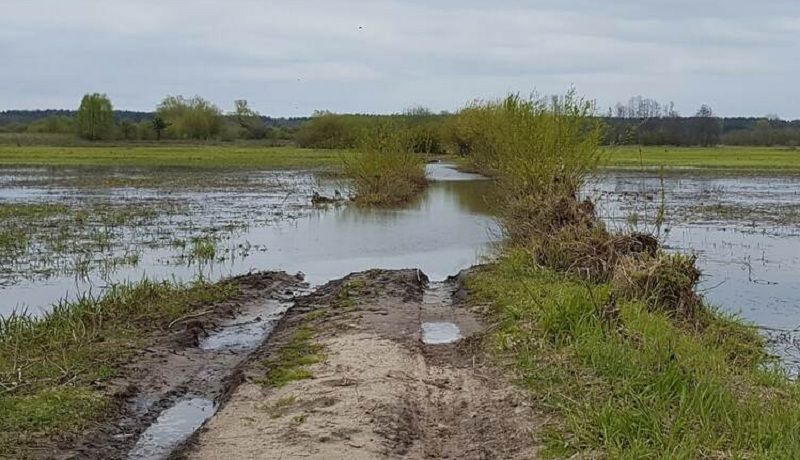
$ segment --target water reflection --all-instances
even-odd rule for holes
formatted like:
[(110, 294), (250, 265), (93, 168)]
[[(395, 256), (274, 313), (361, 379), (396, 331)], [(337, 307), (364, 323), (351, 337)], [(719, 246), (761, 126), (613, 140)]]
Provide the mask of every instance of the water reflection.
[[(351, 272), (375, 268), (420, 268), (433, 279), (443, 279), (477, 262), (498, 233), (492, 218), (488, 216), (485, 198), (491, 183), (478, 176), (461, 173), (443, 164), (430, 164), (427, 171), (433, 182), (419, 200), (402, 209), (377, 209), (343, 206), (312, 210), (307, 205), (312, 190), (306, 184), (318, 182), (308, 173), (291, 173), (293, 182), (301, 185), (290, 200), (278, 192), (262, 196), (253, 190), (217, 190), (191, 193), (192, 200), (202, 204), (196, 212), (210, 221), (227, 222), (225, 216), (235, 214), (251, 217), (251, 225), (223, 244), (230, 255), (224, 262), (211, 264), (175, 263), (175, 249), (168, 246), (149, 247), (142, 251), (137, 267), (120, 267), (108, 275), (92, 272), (79, 279), (67, 276), (35, 281), (25, 281), (2, 287), (4, 301), (0, 308), (0, 315), (7, 314), (16, 308), (26, 308), (33, 313), (40, 312), (62, 297), (73, 298), (87, 292), (98, 294), (110, 283), (139, 280), (143, 278), (189, 280), (201, 273), (210, 280), (255, 270), (284, 270), (292, 273), (303, 271), (312, 285), (341, 277)], [(123, 189), (87, 190), (76, 188), (69, 191), (74, 197), (101, 193), (113, 200), (115, 196), (127, 201), (133, 192), (140, 198), (157, 191)], [(263, 214), (280, 215), (285, 207), (292, 211), (295, 218), (266, 223), (255, 218)], [(162, 229), (168, 232), (181, 224), (181, 218)], [(306, 203), (302, 212), (296, 212), (300, 202)], [(255, 248), (246, 252), (239, 248)], [(1, 195), (9, 189), (0, 189)]]

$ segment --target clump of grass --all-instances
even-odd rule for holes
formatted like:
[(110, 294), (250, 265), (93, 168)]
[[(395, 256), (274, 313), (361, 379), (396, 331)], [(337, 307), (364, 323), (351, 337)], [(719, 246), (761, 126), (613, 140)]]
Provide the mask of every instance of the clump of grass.
[[(500, 358), (510, 364), (540, 410), (557, 416), (541, 433), (550, 457), (565, 458), (578, 454), (616, 458), (789, 458), (800, 451), (800, 390), (764, 352), (764, 342), (756, 331), (729, 317), (711, 313), (702, 332), (680, 327), (666, 310), (652, 308), (650, 303), (639, 299), (614, 301), (610, 283), (593, 283), (532, 264), (526, 251), (514, 250), (468, 282), (475, 302), (488, 303), (497, 326), (488, 340)], [(610, 319), (609, 304), (614, 306)]]
[(661, 253), (655, 257), (644, 257), (640, 258), (626, 257), (620, 260), (615, 266), (612, 282), (613, 292), (624, 298), (643, 300), (650, 308), (664, 310), (667, 314), (688, 320), (697, 319), (698, 311), (703, 305), (695, 289), (700, 279), (700, 271), (695, 267), (696, 256), (690, 255)]
[(217, 242), (215, 238), (209, 235), (192, 238), (191, 255), (194, 258), (201, 261), (207, 261), (212, 260), (216, 257), (217, 251)]
[(267, 385), (274, 387), (281, 387), (294, 381), (312, 378), (313, 374), (308, 366), (321, 362), (325, 359), (322, 346), (313, 342), (314, 332), (310, 326), (303, 326), (295, 330), (288, 342), (282, 346), (276, 357), (266, 360), (263, 364), (268, 370), (263, 382)]
[(199, 282), (189, 285), (144, 280), (135, 284), (114, 286), (100, 299), (87, 296), (73, 302), (61, 302), (41, 318), (19, 313), (0, 318), (0, 413), (0, 451), (19, 458), (41, 438), (67, 437), (106, 414), (113, 403), (99, 388), (97, 384), (115, 375), (119, 366), (132, 356), (136, 349), (147, 345), (156, 331), (200, 306), (214, 303), (234, 295), (238, 290), (233, 283), (210, 284)]
[(408, 202), (426, 187), (425, 160), (421, 155), (414, 153), (409, 149), (405, 130), (388, 122), (381, 122), (362, 136), (358, 153), (351, 157), (345, 157), (343, 172), (346, 177), (352, 180), (355, 193), (355, 202), (362, 205), (385, 206), (395, 206)]

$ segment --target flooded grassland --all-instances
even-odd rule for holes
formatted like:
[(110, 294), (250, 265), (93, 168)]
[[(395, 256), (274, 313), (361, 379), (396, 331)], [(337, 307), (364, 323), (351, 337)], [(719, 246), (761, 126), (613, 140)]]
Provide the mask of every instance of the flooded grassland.
[(484, 199), (488, 183), (437, 164), (428, 168), (434, 182), (430, 190), (405, 209), (377, 210), (336, 205), (312, 206), (312, 196), (347, 195), (346, 184), (309, 171), (205, 171), (134, 168), (47, 168), (5, 169), (0, 178), (0, 214), (5, 215), (0, 230), (0, 287), (3, 293), (0, 315), (23, 310), (36, 315), (60, 299), (73, 299), (88, 293), (98, 294), (108, 285), (149, 278), (185, 281), (200, 277), (211, 280), (255, 270), (274, 269), (305, 273), (314, 285), (360, 270), (375, 267), (400, 268), (417, 266), (441, 279), (476, 261), (475, 251), (482, 248), (493, 237)]
[[(663, 175), (652, 172), (609, 172), (590, 186), (589, 194), (595, 197), (599, 209), (610, 225), (616, 228), (640, 228), (659, 232), (669, 250), (696, 254), (702, 273), (700, 290), (711, 304), (727, 312), (735, 314), (762, 330), (769, 338), (774, 350), (795, 374), (800, 361), (798, 334), (800, 326), (800, 186), (800, 176), (753, 175), (722, 173), (670, 173)], [(664, 206), (664, 222), (659, 230), (655, 225), (662, 202)]]
[[(112, 286), (149, 279), (183, 282), (234, 278), (236, 287), (187, 295), (196, 309), (174, 311), (137, 362), (121, 370), (110, 369), (96, 381), (117, 381), (125, 406), (115, 427), (95, 428), (99, 444), (80, 444), (75, 452), (111, 454), (139, 458), (164, 458), (183, 443), (201, 423), (216, 414), (243, 365), (264, 373), (252, 356), (271, 356), (264, 342), (288, 309), (335, 289), (337, 297), (324, 303), (348, 314), (345, 326), (364, 322), (392, 339), (375, 345), (393, 348), (393, 310), (371, 296), (383, 288), (407, 307), (406, 327), (418, 338), (406, 343), (409, 363), (417, 359), (418, 347), (444, 347), (449, 360), (453, 347), (478, 329), (452, 307), (455, 284), (443, 280), (482, 260), (500, 236), (487, 202), (492, 182), (437, 163), (426, 168), (431, 184), (420, 197), (402, 208), (378, 209), (347, 205), (348, 185), (330, 174), (309, 170), (203, 170), (186, 167), (5, 167), (0, 173), (0, 317), (23, 313), (40, 317), (61, 300), (84, 299), (112, 291)], [(800, 195), (797, 177), (681, 173), (662, 176), (652, 172), (607, 172), (587, 188), (610, 227), (645, 228), (659, 232), (669, 249), (697, 254), (704, 274), (701, 289), (711, 303), (758, 326), (770, 339), (774, 349), (792, 369), (800, 362), (800, 280)], [(199, 452), (214, 456), (215, 436), (224, 436), (233, 425), (211, 425), (211, 430), (199, 437)], [(28, 381), (0, 374), (1, 392), (12, 394)], [(68, 369), (52, 378), (74, 383), (86, 380), (85, 371)], [(289, 343), (311, 344), (302, 329), (283, 331)], [(325, 351), (298, 358), (315, 369), (328, 367), (319, 360)], [(442, 397), (436, 400), (443, 411), (458, 393), (442, 386)], [(278, 383), (306, 372), (288, 366), (275, 378)], [(347, 281), (346, 275), (377, 268), (403, 271), (366, 274)], [(270, 412), (253, 423), (280, 430)], [(326, 331), (324, 318), (310, 310), (303, 315)], [(417, 370), (438, 385), (439, 368)], [(172, 291), (151, 287), (162, 298), (172, 297)], [(386, 382), (394, 386), (394, 369), (387, 369)], [(317, 339), (328, 347), (345, 339)], [(433, 446), (445, 453), (464, 446)], [(240, 393), (233, 401), (248, 405), (247, 395)], [(655, 229), (662, 204), (665, 220)], [(489, 440), (500, 446), (506, 440), (499, 435)], [(228, 408), (221, 418), (239, 416)], [(392, 401), (404, 407), (418, 402)], [(347, 356), (332, 354), (331, 359), (346, 360)], [(321, 206), (320, 196), (334, 199)], [(128, 388), (136, 375), (137, 388)]]

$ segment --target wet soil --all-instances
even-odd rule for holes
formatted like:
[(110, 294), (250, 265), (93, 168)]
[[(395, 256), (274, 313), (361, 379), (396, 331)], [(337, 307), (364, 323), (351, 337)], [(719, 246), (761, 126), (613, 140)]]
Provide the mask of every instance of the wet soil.
[[(270, 319), (276, 319), (282, 311), (276, 311), (276, 305), (285, 305), (307, 286), (300, 277), (280, 272), (259, 272), (240, 276), (227, 280), (241, 286), (241, 294), (228, 301), (199, 308), (197, 312), (174, 322), (165, 330), (158, 333), (154, 345), (144, 350), (112, 380), (104, 384), (104, 391), (117, 402), (115, 410), (69, 445), (43, 447), (38, 456), (45, 458), (115, 459), (134, 458), (165, 458), (215, 411), (218, 403), (240, 378), (239, 369), (258, 343), (247, 334), (237, 341), (222, 341), (220, 346), (211, 347), (201, 345), (240, 326), (243, 317), (262, 324), (260, 330), (264, 338), (271, 328)], [(241, 344), (253, 343), (249, 348)]]
[[(419, 270), (370, 270), (330, 282), (309, 295), (298, 299), (264, 344), (257, 349), (242, 370), (242, 382), (231, 391), (214, 417), (174, 457), (195, 459), (254, 458), (368, 459), (381, 458), (450, 458), (467, 459), (536, 457), (537, 447), (532, 431), (540, 420), (502, 371), (492, 365), (482, 343), (486, 327), (480, 315), (460, 305), (458, 293), (464, 291), (456, 277), (441, 283), (431, 283)], [(314, 377), (275, 387), (264, 383), (271, 364), (300, 328), (313, 331), (313, 342), (323, 350), (325, 359), (307, 368)], [(425, 324), (447, 324), (446, 330), (458, 330), (457, 337), (425, 344)]]

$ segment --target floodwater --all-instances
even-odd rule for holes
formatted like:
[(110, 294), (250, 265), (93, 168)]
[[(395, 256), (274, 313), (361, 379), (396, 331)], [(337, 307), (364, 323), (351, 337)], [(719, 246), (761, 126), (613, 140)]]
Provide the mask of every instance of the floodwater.
[[(137, 250), (138, 262), (82, 274), (58, 273), (26, 278), (5, 265), (0, 272), (0, 316), (21, 309), (37, 315), (62, 298), (73, 299), (83, 294), (99, 295), (109, 284), (150, 278), (188, 281), (201, 275), (209, 280), (259, 270), (281, 270), (304, 273), (311, 287), (353, 272), (373, 268), (419, 268), (435, 281), (456, 273), (488, 254), (498, 232), (484, 201), (491, 183), (474, 175), (461, 173), (442, 163), (427, 166), (432, 185), (418, 200), (401, 209), (363, 209), (353, 206), (312, 207), (309, 200), (315, 191), (331, 197), (343, 185), (304, 171), (252, 171), (244, 173), (215, 173), (215, 187), (192, 187), (193, 171), (183, 171), (168, 179), (182, 186), (168, 188), (135, 183), (148, 178), (152, 171), (131, 169), (79, 170), (64, 168), (5, 169), (0, 174), (0, 202), (121, 203), (159, 208), (164, 202), (178, 210), (147, 224), (121, 231), (115, 236), (124, 243), (111, 249), (120, 253)], [(608, 172), (587, 187), (586, 193), (594, 198), (601, 213), (613, 229), (635, 228), (659, 231), (669, 249), (695, 253), (704, 275), (699, 289), (711, 303), (762, 327), (774, 344), (774, 349), (788, 362), (800, 365), (800, 288), (800, 177), (788, 176), (726, 175), (686, 171), (666, 175), (663, 179), (655, 172)], [(239, 346), (243, 336), (259, 342), (269, 331), (270, 324), (287, 306), (278, 302), (266, 306), (262, 316), (240, 319), (228, 331), (207, 339), (201, 346), (210, 350)], [(172, 244), (176, 238), (187, 241), (204, 230), (230, 229), (218, 245), (217, 256), (211, 261), (194, 260)], [(89, 175), (106, 174), (117, 183), (101, 187), (80, 185)], [(661, 229), (654, 228), (663, 189), (666, 219)]]
[[(663, 182), (666, 217), (661, 234), (668, 249), (696, 254), (703, 274), (699, 289), (710, 303), (751, 323), (760, 326), (772, 343), (773, 349), (795, 374), (800, 366), (800, 270), (800, 221), (796, 212), (800, 207), (800, 176), (770, 177), (718, 175), (708, 173), (696, 174), (685, 173), (665, 175)], [(641, 229), (653, 230), (661, 198), (661, 179), (657, 173), (620, 172), (607, 174), (588, 187), (588, 194), (595, 198), (599, 210), (612, 228), (628, 228), (634, 223)]]
[[(73, 299), (87, 293), (98, 295), (110, 284), (147, 279), (193, 280), (199, 275), (211, 280), (252, 271), (284, 270), (290, 273), (303, 272), (312, 287), (356, 271), (374, 268), (419, 268), (433, 280), (442, 279), (478, 262), (498, 233), (493, 219), (488, 216), (485, 198), (490, 183), (476, 175), (461, 173), (444, 164), (429, 164), (427, 170), (432, 184), (419, 199), (402, 209), (364, 209), (354, 206), (310, 207), (310, 197), (315, 190), (330, 196), (340, 185), (305, 172), (276, 172), (248, 173), (248, 189), (170, 190), (169, 199), (184, 203), (185, 213), (153, 224), (150, 230), (136, 229), (149, 237), (136, 247), (139, 257), (135, 266), (120, 266), (108, 271), (93, 270), (79, 277), (65, 274), (39, 279), (17, 279), (0, 285), (0, 315), (23, 309), (32, 314), (40, 314), (61, 298)], [(124, 187), (96, 189), (66, 186), (62, 176), (53, 187), (45, 187), (34, 181), (32, 186), (18, 186), (27, 182), (18, 180), (11, 186), (0, 186), (0, 201), (38, 201), (103, 199), (107, 201), (140, 202), (156, 199), (165, 193), (157, 189)], [(207, 263), (182, 257), (181, 251), (170, 245), (169, 231), (183, 232), (188, 239), (193, 229), (212, 226), (223, 227), (228, 225), (240, 228), (220, 243), (218, 253), (225, 255)], [(209, 347), (224, 346), (224, 337), (219, 344), (210, 342)], [(263, 326), (250, 324), (255, 334)], [(37, 170), (25, 172), (35, 176)]]
[(455, 324), (451, 322), (425, 322), (421, 324), (422, 334), (422, 339), (423, 343), (431, 345), (442, 344), (447, 344), (455, 342), (462, 338), (459, 327)]
[(168, 454), (184, 441), (208, 419), (215, 414), (216, 407), (214, 402), (203, 398), (188, 398), (180, 401), (168, 409), (162, 412), (154, 423), (145, 430), (127, 457), (131, 460), (138, 460), (167, 458)]

